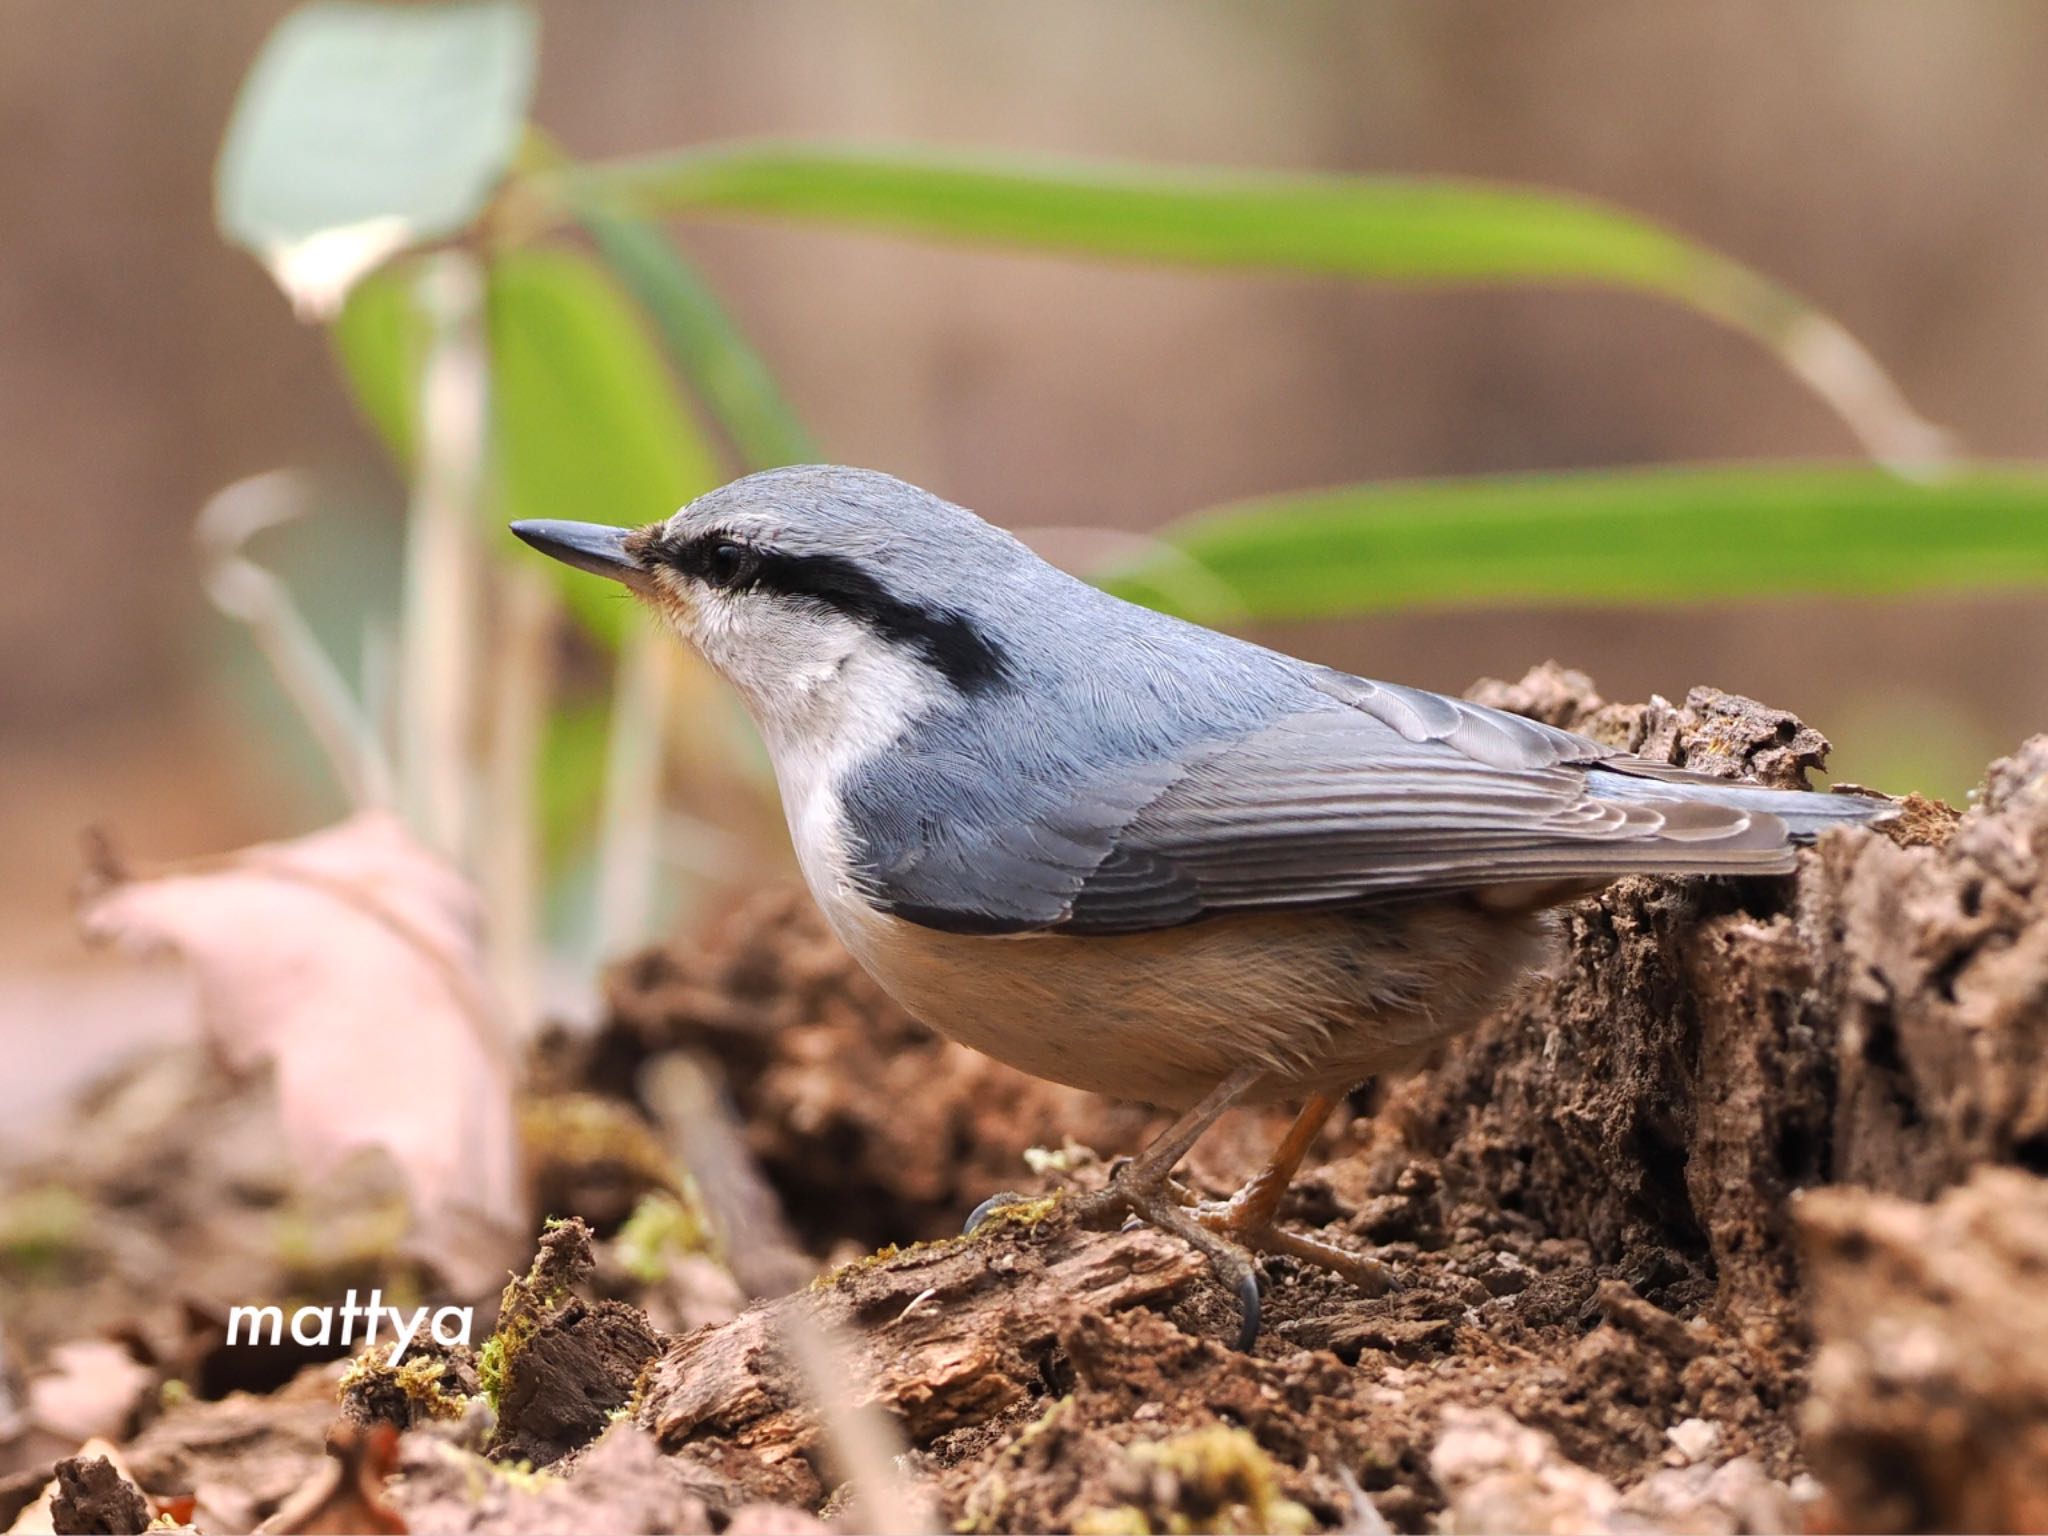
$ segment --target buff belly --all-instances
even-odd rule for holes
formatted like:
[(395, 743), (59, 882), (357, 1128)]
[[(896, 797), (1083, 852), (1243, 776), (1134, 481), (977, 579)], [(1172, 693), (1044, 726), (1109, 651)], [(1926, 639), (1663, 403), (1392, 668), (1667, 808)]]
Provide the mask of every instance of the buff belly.
[(1228, 917), (1155, 933), (1115, 937), (1036, 936), (993, 938), (945, 934), (881, 914), (857, 901), (825, 902), (826, 917), (861, 964), (911, 1013), (949, 1037), (1032, 1075), (1117, 1097), (1183, 1109), (1242, 1066), (1259, 1065), (1268, 1074), (1247, 1101), (1285, 1099), (1320, 1089), (1340, 1091), (1374, 1074), (1410, 1064), (1436, 1043), (1469, 1027), (1546, 956), (1548, 924), (1541, 914), (1489, 912), (1462, 900), (1433, 900), (1322, 914)]

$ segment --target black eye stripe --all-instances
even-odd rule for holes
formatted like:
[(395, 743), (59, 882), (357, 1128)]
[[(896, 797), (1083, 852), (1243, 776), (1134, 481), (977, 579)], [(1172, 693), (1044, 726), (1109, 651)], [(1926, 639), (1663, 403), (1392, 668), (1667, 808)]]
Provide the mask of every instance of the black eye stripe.
[(899, 599), (859, 564), (842, 556), (823, 554), (798, 555), (750, 544), (728, 533), (716, 531), (661, 548), (657, 555), (678, 570), (724, 592), (759, 591), (821, 605), (861, 623), (887, 641), (910, 648), (963, 692), (974, 692), (1008, 682), (1010, 665), (1000, 649), (964, 615), (952, 609), (929, 607)]

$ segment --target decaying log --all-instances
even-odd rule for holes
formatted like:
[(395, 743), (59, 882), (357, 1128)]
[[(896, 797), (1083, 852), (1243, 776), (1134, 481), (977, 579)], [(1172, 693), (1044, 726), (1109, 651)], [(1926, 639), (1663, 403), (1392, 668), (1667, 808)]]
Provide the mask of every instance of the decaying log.
[[(1156, 1233), (1078, 1233), (1061, 1218), (885, 1257), (673, 1343), (646, 1373), (636, 1418), (669, 1452), (686, 1451), (751, 1496), (816, 1508), (834, 1489), (828, 1455), (779, 1337), (779, 1318), (798, 1309), (844, 1341), (850, 1395), (895, 1417), (943, 1516), (980, 1529), (1199, 1527), (1232, 1499), (1325, 1527), (1354, 1520), (1348, 1474), (1396, 1526), (1421, 1529), (1447, 1507), (1430, 1452), (1469, 1411), (1503, 1412), (1610, 1488), (1627, 1491), (1657, 1468), (1693, 1467), (1626, 1511), (1675, 1528), (1733, 1529), (1732, 1472), (1689, 1513), (1684, 1501), (1739, 1463), (1743, 1508), (1782, 1507), (1807, 1460), (1797, 1418), (1812, 1353), (1795, 1211), (1808, 1191), (1843, 1183), (1925, 1200), (1991, 1162), (2038, 1195), (2048, 1140), (2048, 737), (1996, 765), (1967, 815), (1917, 800), (1887, 829), (1830, 832), (1792, 880), (1626, 880), (1565, 913), (1561, 961), (1421, 1075), (1384, 1093), (1375, 1118), (1304, 1181), (1289, 1218), (1382, 1253), (1405, 1281), (1391, 1296), (1360, 1299), (1318, 1276), (1273, 1267), (1267, 1332), (1251, 1358), (1218, 1345), (1231, 1308), (1190, 1252)], [(1686, 766), (1794, 787), (1819, 766), (1827, 743), (1794, 717), (1705, 689), (1676, 705), (1610, 706), (1574, 675), (1551, 667), (1477, 695)], [(649, 992), (609, 1049), (742, 1047), (728, 1066), (753, 1126), (765, 1116), (750, 1094), (820, 1105), (812, 1074), (856, 1038), (706, 1028), (702, 1001), (673, 1029)], [(1885, 1476), (1910, 1476), (1910, 1458), (1861, 1457), (1877, 1488), (1841, 1506), (1878, 1521)], [(2026, 1380), (2048, 1380), (2048, 1341), (2000, 1336)], [(2048, 1407), (2018, 1405), (2013, 1445), (2038, 1445)], [(1974, 1272), (1986, 1307), (2006, 1283), (1993, 1254)], [(696, 996), (672, 969), (655, 976), (664, 998)], [(1003, 1085), (976, 1067), (973, 1099), (1001, 1100)], [(870, 1153), (857, 1137), (836, 1147), (849, 1170)], [(979, 1165), (1000, 1167), (1000, 1145), (969, 1143)], [(1815, 1443), (1819, 1465), (1846, 1453), (1838, 1435)], [(943, 1201), (897, 1210), (957, 1220)], [(836, 1123), (857, 1134), (866, 1112), (853, 1103)], [(891, 1040), (930, 1054), (898, 1018)], [(749, 957), (754, 986), (778, 964)], [(1198, 1437), (1243, 1427), (1251, 1442)], [(792, 1165), (777, 1143), (769, 1177)]]
[(1206, 1273), (1205, 1262), (1184, 1244), (1150, 1230), (1108, 1234), (1076, 1230), (1060, 1215), (1041, 1222), (998, 1221), (972, 1237), (933, 1243), (848, 1266), (801, 1292), (752, 1308), (731, 1324), (680, 1339), (649, 1369), (637, 1418), (666, 1451), (691, 1450), (761, 1498), (812, 1504), (824, 1493), (809, 1459), (820, 1453), (818, 1419), (782, 1341), (786, 1317), (797, 1310), (845, 1344), (848, 1395), (855, 1402), (880, 1406), (898, 1420), (912, 1443), (922, 1445), (953, 1429), (984, 1423), (1047, 1391), (1049, 1356), (1080, 1318), (1170, 1303)]

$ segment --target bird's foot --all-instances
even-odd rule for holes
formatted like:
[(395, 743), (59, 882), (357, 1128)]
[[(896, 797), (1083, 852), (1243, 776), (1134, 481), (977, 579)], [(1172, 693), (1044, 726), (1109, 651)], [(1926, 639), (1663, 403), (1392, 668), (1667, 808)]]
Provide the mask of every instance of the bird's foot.
[[(1257, 1335), (1260, 1318), (1259, 1276), (1249, 1253), (1198, 1223), (1187, 1211), (1188, 1192), (1173, 1181), (1171, 1171), (1213, 1121), (1260, 1081), (1261, 1068), (1244, 1066), (1219, 1083), (1134, 1158), (1116, 1164), (1108, 1185), (1100, 1190), (1064, 1198), (1060, 1203), (1080, 1225), (1105, 1227), (1131, 1217), (1181, 1238), (1205, 1257), (1220, 1280), (1238, 1295), (1242, 1316), (1237, 1347), (1247, 1350)], [(1015, 1197), (999, 1194), (977, 1207), (967, 1226), (970, 1232)]]
[(1379, 1296), (1399, 1285), (1391, 1267), (1326, 1240), (1286, 1230), (1278, 1222), (1272, 1210), (1247, 1198), (1243, 1191), (1229, 1200), (1196, 1202), (1185, 1213), (1208, 1232), (1218, 1234), (1254, 1252), (1287, 1257), (1332, 1272), (1370, 1296)]
[(1189, 1193), (1170, 1178), (1133, 1177), (1135, 1162), (1120, 1169), (1105, 1188), (1067, 1198), (1063, 1203), (1080, 1225), (1095, 1227), (1141, 1222), (1181, 1238), (1206, 1258), (1218, 1280), (1238, 1296), (1242, 1321), (1235, 1345), (1241, 1352), (1249, 1349), (1258, 1335), (1261, 1313), (1259, 1276), (1253, 1259), (1245, 1250), (1197, 1222), (1189, 1212)]

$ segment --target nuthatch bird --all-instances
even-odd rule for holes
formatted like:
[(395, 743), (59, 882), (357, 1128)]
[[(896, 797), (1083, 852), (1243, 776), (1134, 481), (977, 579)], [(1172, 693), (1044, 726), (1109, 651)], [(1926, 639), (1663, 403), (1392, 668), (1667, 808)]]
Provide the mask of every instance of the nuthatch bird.
[[(1247, 1249), (1295, 1256), (1380, 1291), (1390, 1278), (1376, 1261), (1277, 1225), (1278, 1204), (1318, 1129), (1345, 1092), (1471, 1026), (1545, 955), (1549, 910), (1630, 873), (1782, 875), (1820, 829), (1882, 817), (1883, 802), (1741, 786), (1636, 757), (1575, 734), (1431, 692), (1354, 677), (1130, 604), (1064, 573), (974, 514), (880, 472), (803, 466), (746, 476), (637, 531), (561, 520), (514, 523), (519, 538), (566, 563), (616, 579), (649, 603), (739, 691), (766, 742), (803, 875), (830, 925), (863, 967), (908, 1011), (950, 1037), (1037, 1077), (1180, 1111), (1179, 1119), (1096, 1193), (1076, 1198), (1083, 1219), (1142, 1218), (1198, 1247), (1242, 1299), (1247, 1341), (1256, 1330), (1259, 1290)], [(1180, 1157), (1233, 1104), (1307, 1100), (1269, 1166), (1228, 1202), (1198, 1203), (1171, 1178)]]

